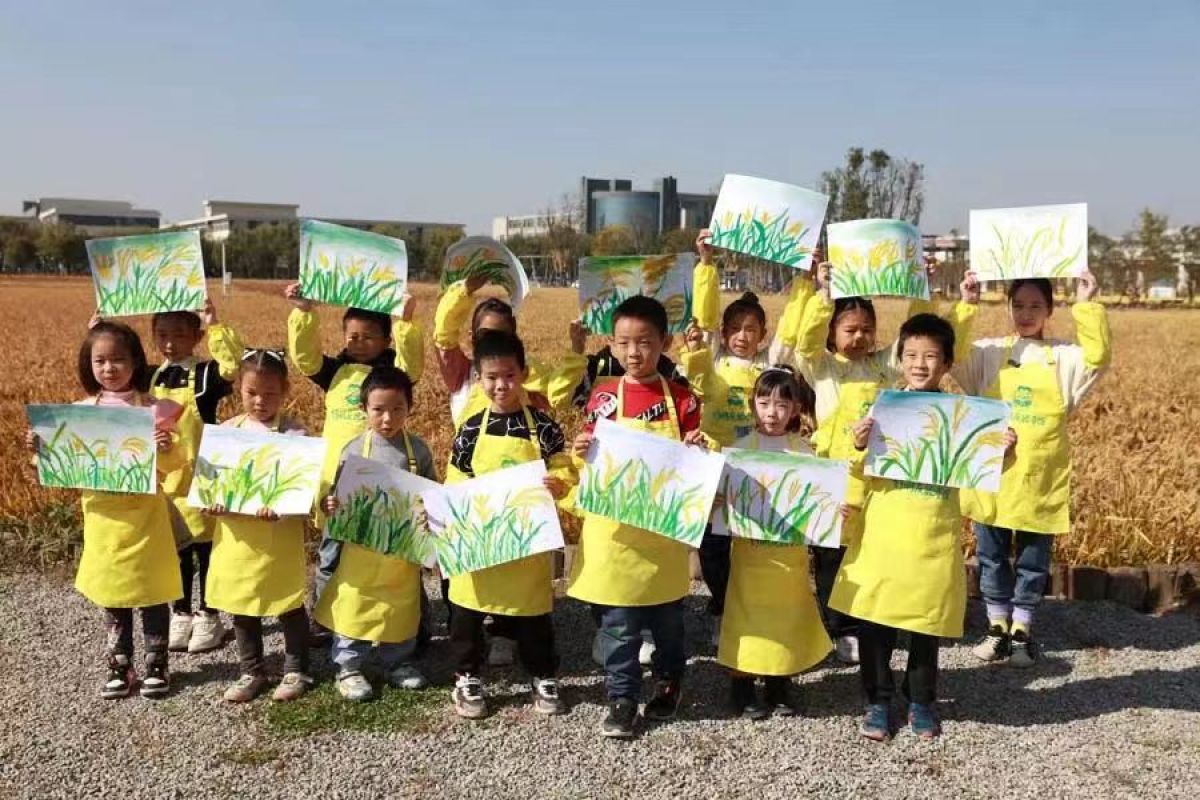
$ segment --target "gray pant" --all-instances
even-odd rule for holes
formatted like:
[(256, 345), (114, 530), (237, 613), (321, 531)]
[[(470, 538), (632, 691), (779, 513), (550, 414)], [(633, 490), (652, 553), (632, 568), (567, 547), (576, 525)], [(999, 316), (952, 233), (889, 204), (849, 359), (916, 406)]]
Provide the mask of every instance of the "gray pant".
[[(167, 663), (170, 611), (167, 603), (139, 608), (141, 612), (146, 663)], [(104, 608), (108, 650), (110, 656), (124, 656), (132, 660), (134, 651), (133, 630), (133, 608)]]
[[(277, 617), (283, 632), (284, 646), (284, 673), (294, 672), (307, 673), (309, 664), (308, 641), (308, 617), (304, 607), (300, 606)], [(233, 624), (242, 674), (262, 675), (264, 671), (264, 650), (262, 617), (233, 615)]]
[(400, 643), (386, 642), (374, 643), (370, 641), (353, 639), (335, 634), (331, 651), (331, 660), (339, 667), (339, 673), (361, 671), (373, 648), (381, 664), (386, 671), (390, 671), (403, 664), (411, 664), (415, 655), (416, 645), (415, 637)]

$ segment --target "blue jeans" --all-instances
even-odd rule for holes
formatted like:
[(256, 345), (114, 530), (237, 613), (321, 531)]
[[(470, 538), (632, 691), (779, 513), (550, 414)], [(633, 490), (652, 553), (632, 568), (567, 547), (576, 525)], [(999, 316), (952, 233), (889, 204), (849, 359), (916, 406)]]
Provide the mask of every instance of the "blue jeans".
[(325, 587), (332, 576), (340, 560), (342, 541), (332, 539), (323, 534), (318, 549), (317, 567), (314, 573), (312, 606), (315, 608)]
[(654, 675), (659, 679), (681, 680), (687, 663), (684, 648), (684, 624), (682, 599), (659, 605), (635, 607), (616, 607), (592, 604), (592, 613), (599, 629), (597, 638), (607, 677), (607, 693), (610, 700), (625, 698), (640, 701), (642, 677), (642, 668), (639, 662), (639, 652), (642, 645), (642, 629), (649, 629), (652, 633), (655, 645), (652, 665)]
[(990, 618), (993, 611), (1013, 610), (1014, 621), (1030, 622), (1035, 608), (1042, 602), (1048, 580), (1053, 546), (1053, 536), (998, 527), (975, 522), (973, 526), (976, 537), (981, 593), (988, 605)]
[(389, 672), (402, 664), (409, 664), (413, 661), (416, 648), (416, 638), (410, 639), (400, 643), (388, 642), (374, 643), (370, 641), (353, 639), (335, 634), (331, 650), (331, 659), (339, 669), (339, 673), (355, 671), (361, 671), (373, 649), (382, 667)]

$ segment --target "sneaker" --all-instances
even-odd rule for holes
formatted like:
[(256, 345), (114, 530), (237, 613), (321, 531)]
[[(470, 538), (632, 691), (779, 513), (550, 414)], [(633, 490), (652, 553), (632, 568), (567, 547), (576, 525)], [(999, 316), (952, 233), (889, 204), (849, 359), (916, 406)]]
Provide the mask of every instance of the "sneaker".
[(889, 708), (886, 704), (868, 704), (860, 728), (861, 735), (869, 740), (880, 742), (887, 741), (891, 736)]
[(310, 649), (324, 649), (330, 646), (332, 642), (333, 634), (329, 629), (310, 617), (309, 628), (308, 645)]
[(859, 644), (856, 636), (849, 635), (838, 637), (835, 644), (836, 659), (844, 664), (854, 665), (859, 663)]
[(224, 644), (227, 631), (217, 611), (202, 611), (195, 613), (190, 639), (187, 648), (188, 653), (198, 653), (207, 652), (219, 648)]
[(642, 631), (642, 643), (639, 650), (639, 664), (644, 667), (652, 666), (656, 645), (651, 634), (646, 631)]
[(116, 655), (110, 657), (108, 664), (108, 673), (99, 695), (104, 699), (120, 699), (130, 695), (137, 681), (136, 673), (127, 655)]
[(147, 662), (146, 671), (140, 689), (140, 694), (143, 698), (156, 699), (163, 697), (169, 692), (169, 676), (167, 665), (161, 661)]
[(184, 652), (188, 651), (193, 625), (193, 615), (188, 612), (173, 612), (170, 620), (168, 646), (169, 651)]
[(408, 690), (419, 690), (428, 687), (428, 680), (418, 668), (409, 664), (400, 664), (388, 673), (387, 680), (392, 687)]
[(487, 706), (482, 683), (476, 676), (458, 676), (452, 695), (455, 712), (461, 717), (468, 719), (483, 719), (487, 714)]
[(996, 624), (991, 625), (985, 638), (972, 649), (972, 653), (980, 660), (986, 662), (992, 662), (1001, 661), (1009, 658), (1012, 652), (1010, 636), (1003, 626)]
[(373, 699), (375, 695), (373, 688), (361, 671), (351, 670), (338, 673), (335, 679), (336, 686), (339, 693), (344, 699), (354, 702), (364, 702)]
[(559, 715), (565, 713), (566, 708), (559, 695), (559, 689), (557, 681), (552, 679), (539, 679), (533, 681), (532, 692), (533, 707), (535, 712), (546, 715)]
[(243, 674), (230, 686), (224, 691), (223, 698), (226, 702), (235, 703), (244, 703), (252, 701), (266, 688), (268, 682), (265, 676), (254, 674)]
[(634, 727), (638, 710), (637, 703), (633, 700), (625, 697), (610, 701), (608, 714), (602, 722), (601, 733), (606, 738), (629, 739), (634, 736)]
[(1012, 667), (1025, 668), (1034, 666), (1038, 659), (1038, 648), (1035, 642), (1030, 636), (1026, 629), (1018, 629), (1010, 636), (1011, 648), (1009, 663)]
[(490, 640), (490, 647), (487, 662), (489, 666), (509, 666), (514, 663), (515, 647), (515, 641), (509, 638), (498, 636), (493, 636)]
[(756, 721), (767, 719), (771, 713), (771, 709), (758, 700), (754, 679), (747, 677), (736, 677), (731, 679), (731, 691), (730, 698), (731, 706), (735, 715), (747, 718)]
[(660, 679), (656, 681), (654, 694), (643, 710), (643, 714), (647, 719), (660, 720), (669, 720), (675, 717), (680, 705), (682, 696), (681, 687), (679, 680)]
[(712, 618), (712, 631), (710, 640), (711, 646), (715, 649), (719, 648), (719, 644), (722, 619), (722, 615), (714, 615)]
[(273, 700), (279, 702), (288, 702), (298, 699), (306, 693), (315, 681), (309, 676), (300, 672), (287, 672), (282, 679), (271, 696)]
[(798, 690), (789, 677), (766, 677), (763, 697), (764, 703), (771, 711), (780, 716), (799, 716), (802, 712), (802, 705)]
[(930, 739), (935, 738), (941, 734), (941, 727), (936, 714), (932, 706), (918, 703), (910, 703), (908, 717), (910, 728), (914, 734), (923, 739)]

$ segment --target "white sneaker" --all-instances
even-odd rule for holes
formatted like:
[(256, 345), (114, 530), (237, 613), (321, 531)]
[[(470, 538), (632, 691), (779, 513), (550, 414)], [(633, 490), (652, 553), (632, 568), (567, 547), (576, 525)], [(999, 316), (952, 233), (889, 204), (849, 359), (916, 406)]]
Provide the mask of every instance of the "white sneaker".
[(335, 679), (338, 692), (344, 699), (354, 702), (362, 702), (374, 698), (374, 691), (371, 685), (360, 671), (340, 672)]
[(492, 636), (490, 642), (491, 642), (487, 662), (491, 666), (508, 666), (514, 664), (515, 645), (515, 641), (506, 637)]
[(168, 649), (172, 651), (181, 652), (188, 650), (193, 627), (193, 614), (186, 612), (173, 612), (170, 620)]
[(972, 649), (973, 654), (982, 661), (987, 662), (1002, 661), (1008, 659), (1011, 653), (1011, 647), (1009, 633), (1000, 625), (992, 625), (984, 639)]
[(653, 656), (656, 649), (656, 645), (651, 635), (647, 631), (642, 631), (642, 643), (639, 652), (639, 663), (643, 666), (651, 666), (653, 662)]
[(400, 664), (388, 674), (388, 681), (393, 687), (409, 690), (419, 690), (428, 686), (428, 680), (417, 667), (407, 664)]
[(835, 645), (836, 658), (843, 663), (852, 665), (859, 663), (859, 644), (856, 636), (842, 636), (837, 638)]
[(227, 631), (218, 612), (214, 611), (198, 611), (194, 616), (191, 634), (187, 649), (188, 653), (200, 653), (210, 651), (223, 646)]
[(713, 648), (715, 649), (719, 648), (719, 644), (722, 619), (722, 615), (716, 615), (712, 617), (712, 622), (713, 626), (710, 640)]

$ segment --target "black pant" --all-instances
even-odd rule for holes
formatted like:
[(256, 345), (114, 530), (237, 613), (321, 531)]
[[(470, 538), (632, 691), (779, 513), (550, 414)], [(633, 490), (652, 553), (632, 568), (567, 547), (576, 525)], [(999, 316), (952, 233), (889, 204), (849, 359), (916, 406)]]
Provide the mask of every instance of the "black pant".
[(183, 589), (183, 597), (173, 603), (173, 610), (177, 613), (192, 613), (193, 583), (197, 573), (199, 578), (199, 610), (210, 611), (205, 600), (205, 590), (212, 548), (212, 542), (194, 542), (179, 551), (179, 560)]
[[(303, 605), (278, 616), (284, 639), (284, 673), (295, 672), (306, 673), (309, 665), (308, 638), (308, 617), (305, 609)], [(233, 625), (239, 656), (240, 666), (243, 674), (260, 675), (264, 673), (264, 649), (262, 617), (233, 614)]]
[[(491, 622), (486, 627), (486, 635), (516, 640), (517, 636), (512, 628), (511, 617), (500, 615), (489, 615)], [(458, 607), (449, 599), (450, 587), (450, 582), (448, 578), (441, 578), (441, 585), (442, 596), (447, 612), (447, 631), (452, 628), (454, 613)]]
[[(895, 693), (894, 677), (890, 665), (892, 653), (896, 646), (898, 629), (858, 619), (858, 631), (861, 679), (867, 703), (889, 704)], [(939, 637), (909, 631), (909, 655), (901, 690), (910, 701), (927, 705), (935, 702), (938, 666)]]
[(727, 590), (730, 577), (730, 564), (731, 536), (714, 535), (709, 524), (705, 529), (699, 550), (699, 555), (702, 577), (711, 594), (707, 609), (710, 615), (718, 616), (723, 615)]
[[(146, 663), (167, 663), (167, 653), (170, 617), (169, 606), (165, 603), (140, 608), (141, 613)], [(109, 656), (123, 655), (131, 659), (134, 652), (133, 629), (133, 608), (104, 608)]]
[(809, 547), (810, 560), (813, 565), (818, 601), (822, 611), (828, 635), (834, 639), (844, 636), (856, 636), (859, 621), (828, 606), (828, 602), (838, 572), (846, 551), (846, 548)]
[[(549, 678), (557, 673), (558, 659), (555, 649), (553, 624), (551, 613), (535, 616), (509, 616), (490, 614), (494, 621), (502, 621), (507, 635), (515, 639), (521, 663), (534, 678)], [(455, 605), (450, 626), (450, 648), (456, 671), (459, 675), (479, 675), (485, 658), (484, 619), (487, 613)]]

